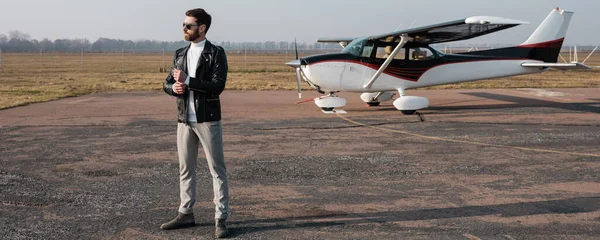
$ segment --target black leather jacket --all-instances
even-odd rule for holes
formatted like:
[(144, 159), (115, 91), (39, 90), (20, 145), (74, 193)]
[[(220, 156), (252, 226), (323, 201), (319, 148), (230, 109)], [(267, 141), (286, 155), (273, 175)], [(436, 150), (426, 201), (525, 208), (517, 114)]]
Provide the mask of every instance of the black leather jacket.
[(196, 78), (190, 78), (189, 85), (184, 94), (177, 94), (173, 92), (172, 86), (175, 82), (173, 75), (173, 68), (177, 67), (189, 75), (187, 67), (187, 53), (189, 46), (176, 50), (173, 62), (173, 66), (163, 85), (163, 91), (170, 95), (177, 97), (178, 117), (178, 122), (187, 123), (187, 112), (189, 91), (194, 91), (194, 97), (196, 114), (198, 123), (216, 121), (221, 120), (221, 111), (219, 95), (224, 91), (228, 70), (228, 66), (225, 52), (223, 48), (212, 44), (207, 39), (200, 58), (196, 72)]

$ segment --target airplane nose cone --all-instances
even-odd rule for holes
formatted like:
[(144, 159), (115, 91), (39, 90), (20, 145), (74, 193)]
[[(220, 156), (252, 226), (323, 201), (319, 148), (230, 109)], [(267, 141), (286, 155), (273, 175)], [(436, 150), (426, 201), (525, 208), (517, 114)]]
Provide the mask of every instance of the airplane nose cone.
[(296, 68), (301, 66), (301, 61), (297, 59), (298, 60), (293, 60), (289, 62), (286, 63), (287, 66), (288, 64), (288, 66)]

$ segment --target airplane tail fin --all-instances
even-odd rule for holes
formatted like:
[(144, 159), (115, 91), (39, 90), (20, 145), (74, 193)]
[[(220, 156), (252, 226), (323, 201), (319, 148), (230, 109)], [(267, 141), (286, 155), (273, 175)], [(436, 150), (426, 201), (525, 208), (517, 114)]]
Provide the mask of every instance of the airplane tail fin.
[(532, 58), (546, 62), (557, 62), (559, 53), (564, 41), (573, 13), (565, 10), (561, 10), (557, 8), (551, 11), (551, 12), (530, 37), (525, 42), (518, 46), (520, 48), (529, 48), (533, 50)]

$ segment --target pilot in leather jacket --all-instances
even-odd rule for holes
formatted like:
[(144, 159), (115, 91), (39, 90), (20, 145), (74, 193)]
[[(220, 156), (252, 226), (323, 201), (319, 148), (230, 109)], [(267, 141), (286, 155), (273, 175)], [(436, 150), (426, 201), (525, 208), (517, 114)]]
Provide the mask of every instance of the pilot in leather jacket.
[(183, 94), (177, 94), (173, 91), (172, 87), (175, 82), (173, 75), (173, 69), (176, 68), (183, 70), (188, 76), (187, 61), (187, 53), (189, 46), (176, 50), (173, 62), (173, 66), (163, 85), (163, 91), (172, 96), (177, 97), (178, 115), (178, 122), (187, 123), (187, 104), (190, 91), (194, 91), (194, 100), (197, 119), (197, 123), (217, 121), (221, 120), (221, 111), (219, 95), (221, 94), (225, 87), (228, 69), (227, 61), (225, 52), (222, 47), (214, 45), (206, 40), (205, 46), (198, 63), (199, 65), (196, 71), (196, 78), (190, 78), (188, 86)]

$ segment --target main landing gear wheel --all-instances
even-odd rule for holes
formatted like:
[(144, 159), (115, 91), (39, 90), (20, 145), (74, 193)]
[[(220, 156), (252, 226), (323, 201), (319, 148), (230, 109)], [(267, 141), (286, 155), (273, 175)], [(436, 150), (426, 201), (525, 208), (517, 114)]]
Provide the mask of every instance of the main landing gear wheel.
[(323, 107), (321, 108), (324, 112), (325, 111), (329, 112), (334, 110), (334, 108), (332, 107)]
[(415, 113), (417, 111), (415, 110), (401, 110), (401, 112), (405, 115), (411, 115)]
[(367, 102), (367, 105), (370, 107), (379, 106), (380, 104), (380, 102)]

